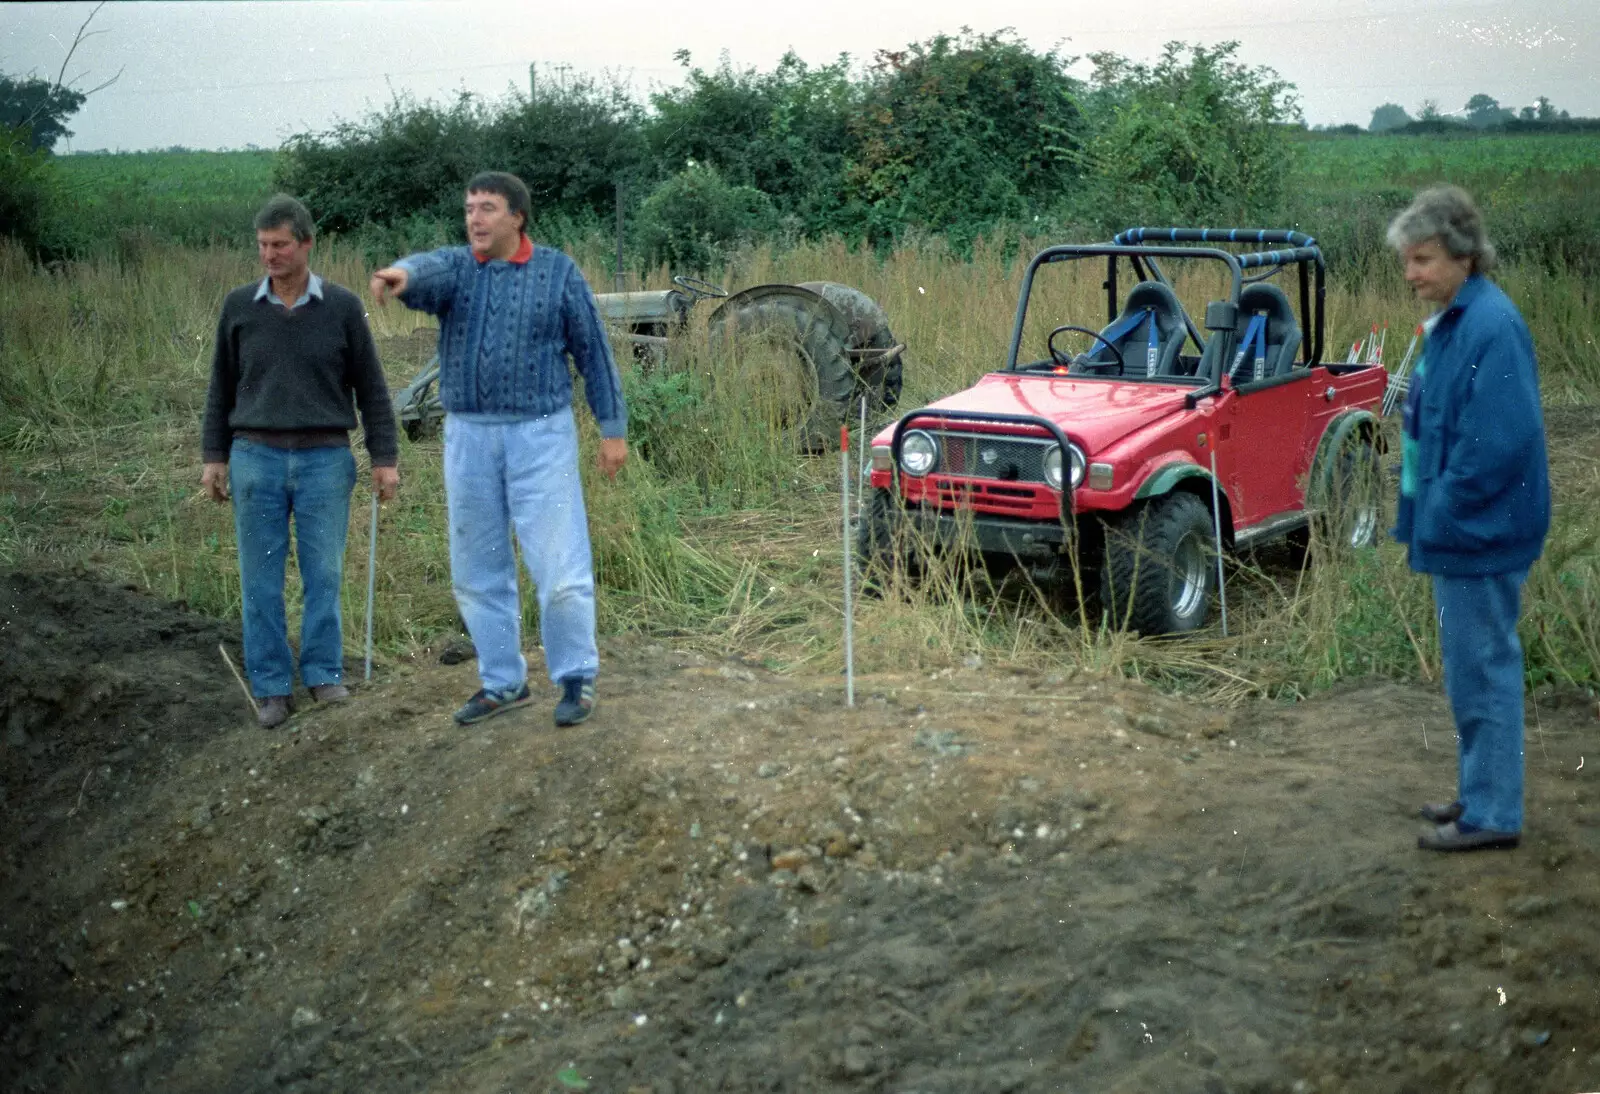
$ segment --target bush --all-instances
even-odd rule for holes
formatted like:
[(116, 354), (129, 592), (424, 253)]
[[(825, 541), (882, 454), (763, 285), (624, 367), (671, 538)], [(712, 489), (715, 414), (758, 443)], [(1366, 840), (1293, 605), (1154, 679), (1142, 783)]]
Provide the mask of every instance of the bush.
[(276, 175), (277, 186), (304, 199), (325, 231), (345, 232), (370, 224), (393, 226), (421, 220), (451, 222), (462, 219), (462, 189), (471, 176), (486, 169), (513, 171), (529, 185), (535, 221), (543, 216), (576, 217), (604, 215), (613, 205), (616, 184), (647, 174), (645, 148), (638, 120), (639, 109), (618, 89), (582, 80), (532, 99), (516, 94), (492, 106), (466, 92), (445, 106), (397, 97), (384, 109), (359, 122), (343, 122), (325, 133), (296, 135), (287, 141)]
[(0, 235), (14, 239), (34, 258), (51, 257), (65, 248), (65, 241), (60, 235), (58, 218), (62, 183), (56, 166), (45, 151), (32, 149), (28, 129), (0, 126)]
[(642, 204), (638, 219), (639, 243), (649, 264), (665, 263), (680, 273), (713, 274), (723, 266), (731, 249), (752, 241), (775, 226), (776, 217), (770, 197), (755, 188), (730, 184), (715, 168), (693, 164), (659, 185)]
[(1095, 54), (1094, 97), (1101, 123), (1089, 149), (1091, 183), (1077, 203), (1089, 220), (1108, 230), (1134, 222), (1220, 225), (1262, 219), (1279, 211), (1296, 152), (1284, 125), (1300, 118), (1292, 87), (1268, 68), (1248, 68), (1233, 59), (1238, 43), (1227, 42), (1213, 48), (1169, 43), (1155, 66), (1145, 66), (1111, 54)]
[(1010, 34), (964, 35), (954, 38), (943, 35), (896, 52), (879, 51), (852, 126), (857, 144), (855, 162), (845, 176), (846, 196), (858, 211), (869, 238), (893, 238), (910, 225), (944, 232), (959, 249), (1002, 222), (1022, 220), (1068, 191), (1079, 172), (1081, 141), (1086, 127), (1078, 99), (1082, 86), (1065, 72), (1071, 61), (1052, 51), (1037, 55)]
[(752, 187), (770, 196), (803, 231), (813, 235), (842, 229), (840, 181), (855, 150), (850, 124), (861, 90), (851, 81), (846, 58), (814, 69), (792, 54), (786, 54), (771, 73), (735, 69), (725, 60), (714, 72), (691, 67), (683, 86), (652, 95), (656, 115), (646, 123), (646, 134), (657, 169), (669, 174), (692, 162), (713, 167), (732, 184)]

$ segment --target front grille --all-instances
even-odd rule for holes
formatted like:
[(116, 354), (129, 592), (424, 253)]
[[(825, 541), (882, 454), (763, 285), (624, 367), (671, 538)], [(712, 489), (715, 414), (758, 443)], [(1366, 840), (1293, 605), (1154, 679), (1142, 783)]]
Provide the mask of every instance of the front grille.
[(1042, 438), (1028, 438), (1003, 435), (935, 431), (940, 447), (940, 458), (935, 470), (942, 473), (994, 480), (1045, 483), (1043, 460), (1046, 453), (1057, 442)]

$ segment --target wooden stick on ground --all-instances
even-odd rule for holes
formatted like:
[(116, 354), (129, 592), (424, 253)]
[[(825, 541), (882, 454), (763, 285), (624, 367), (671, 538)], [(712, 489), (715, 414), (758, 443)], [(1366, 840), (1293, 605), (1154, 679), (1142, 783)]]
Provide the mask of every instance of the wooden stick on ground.
[(223, 659), (245, 695), (253, 713), (259, 713), (259, 706), (250, 691), (248, 686), (229, 656), (224, 646), (219, 642), (218, 649)]

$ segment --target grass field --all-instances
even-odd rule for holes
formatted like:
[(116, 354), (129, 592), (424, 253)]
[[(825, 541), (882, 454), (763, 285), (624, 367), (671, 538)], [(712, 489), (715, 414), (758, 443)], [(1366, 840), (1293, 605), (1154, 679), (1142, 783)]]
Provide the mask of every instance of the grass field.
[(70, 155), (56, 159), (67, 181), (75, 231), (77, 237), (126, 249), (156, 240), (200, 245), (248, 238), (250, 218), (272, 191), (273, 152), (267, 151), (229, 152), (158, 152)]
[(1530, 175), (1555, 176), (1591, 176), (1600, 171), (1600, 133), (1488, 135), (1465, 133), (1445, 135), (1310, 135), (1298, 143), (1301, 173), (1307, 178), (1333, 180), (1342, 184), (1373, 185), (1418, 184), (1446, 178), (1465, 185), (1487, 181), (1492, 189)]
[[(226, 618), (239, 612), (230, 512), (200, 497), (197, 434), (218, 301), (227, 288), (256, 275), (246, 249), (153, 247), (134, 264), (108, 256), (44, 272), (12, 248), (0, 255), (0, 565), (87, 565)], [(840, 661), (837, 459), (794, 456), (765, 424), (762, 401), (711, 357), (700, 334), (673, 348), (673, 366), (653, 373), (626, 370), (636, 446), (652, 456), (632, 461), (618, 484), (588, 482), (603, 628), (675, 635), (709, 649), (763, 658), (776, 667), (826, 669)], [(1104, 632), (1023, 583), (992, 589), (981, 572), (952, 565), (903, 595), (863, 603), (856, 633), (862, 668), (943, 665), (974, 652), (995, 661), (1083, 664), (1210, 693), (1296, 695), (1366, 672), (1413, 678), (1438, 673), (1427, 591), (1391, 544), (1374, 553), (1302, 572), (1243, 564), (1234, 572), (1233, 635), (1179, 643), (1136, 641)], [(857, 285), (881, 301), (910, 352), (904, 406), (958, 389), (1000, 362), (1021, 270), (1015, 259), (980, 248), (971, 261), (955, 261), (936, 241), (876, 256), (832, 243), (750, 251), (725, 278), (731, 286), (824, 278)], [(1533, 679), (1573, 684), (1600, 682), (1600, 466), (1590, 458), (1557, 469), (1559, 509), (1549, 553), (1530, 579), (1525, 631)], [(378, 641), (386, 649), (416, 648), (457, 626), (449, 582), (438, 443), (402, 444), (403, 497), (386, 508), (379, 545)], [(1584, 403), (1600, 377), (1593, 341), (1594, 289), (1573, 276), (1510, 267), (1502, 281), (1525, 307), (1541, 351), (1547, 398), (1553, 403)], [(1329, 303), (1331, 345), (1352, 340), (1377, 321), (1408, 332), (1420, 314), (1392, 270), (1385, 276), (1333, 287)], [(373, 309), (372, 317), (394, 388), (409, 378), (428, 353), (414, 312)], [(360, 635), (367, 519), (362, 489), (352, 522), (345, 633)], [(366, 264), (352, 248), (320, 242), (316, 267), (342, 284), (365, 286)], [(594, 279), (604, 269), (602, 244), (576, 255)]]

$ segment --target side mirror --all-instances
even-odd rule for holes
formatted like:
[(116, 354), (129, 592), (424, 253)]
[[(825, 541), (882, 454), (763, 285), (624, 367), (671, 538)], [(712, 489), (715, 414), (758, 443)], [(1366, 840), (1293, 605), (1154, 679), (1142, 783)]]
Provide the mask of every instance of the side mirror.
[(1212, 331), (1235, 330), (1238, 320), (1238, 306), (1230, 301), (1212, 301), (1207, 304), (1205, 314), (1205, 328)]

